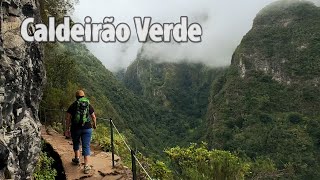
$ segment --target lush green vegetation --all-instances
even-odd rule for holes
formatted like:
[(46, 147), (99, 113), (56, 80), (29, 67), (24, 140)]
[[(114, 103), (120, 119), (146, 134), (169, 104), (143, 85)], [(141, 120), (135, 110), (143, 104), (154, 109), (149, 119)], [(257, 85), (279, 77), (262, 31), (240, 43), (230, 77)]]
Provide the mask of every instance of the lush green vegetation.
[(217, 150), (213, 150), (209, 151), (204, 143), (199, 147), (196, 146), (196, 144), (192, 144), (190, 147), (186, 148), (175, 147), (166, 151), (170, 158), (176, 170), (177, 174), (179, 178), (188, 179), (208, 180), (215, 179), (219, 180), (222, 179), (244, 179), (245, 174), (249, 173), (250, 165), (247, 163), (243, 162), (237, 157), (233, 155), (229, 152)]
[[(39, 158), (39, 159), (34, 172), (33, 177), (36, 180), (45, 180), (43, 179), (50, 180), (55, 180), (55, 178), (57, 175), (57, 170), (53, 168), (54, 159), (52, 157), (48, 156), (47, 152), (41, 152)], [(43, 141), (42, 144), (42, 150), (45, 145)]]
[(51, 180), (55, 180), (55, 176), (57, 175), (57, 171), (51, 167), (54, 161), (53, 158), (46, 156), (48, 155), (44, 152), (41, 152), (39, 161), (36, 167), (35, 171), (33, 175), (35, 180), (44, 180), (42, 179)]
[[(63, 44), (59, 43), (45, 44), (45, 64), (47, 72), (47, 82), (41, 107), (48, 109), (66, 109), (74, 100), (74, 91), (80, 88), (84, 89), (95, 109), (98, 117), (112, 118), (131, 147), (143, 153), (138, 155), (146, 169), (157, 179), (172, 179), (176, 178), (195, 179), (319, 179), (320, 147), (319, 143), (320, 133), (320, 103), (318, 83), (320, 68), (319, 9), (309, 3), (298, 2), (288, 5), (287, 0), (268, 7), (262, 11), (255, 20), (253, 29), (246, 35), (234, 54), (231, 67), (227, 69), (212, 69), (200, 64), (178, 63), (156, 63), (138, 56), (137, 60), (124, 72), (120, 72), (115, 75), (106, 69), (101, 62), (90, 53), (83, 44), (69, 43)], [(94, 132), (93, 141), (101, 146), (106, 151), (110, 150), (110, 133), (105, 120), (98, 119), (98, 129)], [(47, 110), (45, 114), (49, 124), (61, 131), (63, 116), (60, 112)], [(117, 134), (115, 138), (116, 151), (126, 165), (130, 166), (130, 154)], [(43, 10), (42, 15), (47, 16), (56, 13), (54, 6)], [(209, 146), (192, 144), (189, 142), (199, 142), (207, 141)], [(241, 77), (243, 68), (239, 67), (240, 61), (245, 68), (245, 76)], [(43, 1), (42, 7), (48, 7), (50, 1)], [(57, 1), (59, 7), (66, 7), (61, 2)], [(56, 14), (60, 17), (64, 10)]]
[(200, 142), (204, 136), (205, 128), (205, 116), (208, 103), (208, 99), (212, 81), (220, 76), (224, 70), (223, 68), (216, 69), (210, 68), (202, 64), (190, 63), (156, 63), (152, 60), (145, 60), (138, 54), (138, 58), (128, 67), (123, 80), (127, 88), (131, 90), (137, 95), (146, 100), (157, 110), (158, 114), (157, 121), (155, 121), (156, 127), (161, 127), (156, 130), (162, 134), (169, 135), (165, 142), (166, 146), (163, 147), (169, 147), (173, 145), (187, 145), (191, 142)]
[[(280, 171), (276, 167), (273, 161), (267, 158), (260, 158), (253, 160), (247, 157), (240, 158), (240, 157), (227, 151), (217, 150), (210, 150), (205, 143), (199, 145), (192, 143), (188, 148), (181, 147), (167, 148), (165, 151), (166, 156), (161, 158), (161, 160), (145, 156), (139, 152), (136, 154), (139, 160), (147, 171), (153, 178), (160, 179), (195, 179), (242, 179), (246, 178), (253, 179), (285, 177), (292, 177), (293, 172), (292, 167), (289, 163), (286, 167)], [(111, 151), (110, 136), (110, 132), (109, 128), (101, 124), (100, 124), (93, 134), (93, 142), (100, 145), (105, 151)], [(115, 150), (116, 154), (120, 156), (123, 164), (130, 168), (131, 168), (131, 157), (130, 153), (122, 140), (123, 139), (128, 142), (128, 140), (122, 133), (121, 137), (116, 133), (114, 139)], [(142, 169), (137, 165), (139, 177), (147, 177)]]
[[(318, 82), (314, 80), (319, 78), (320, 58), (319, 48), (320, 8), (309, 3), (301, 2), (290, 3), (283, 1), (280, 7), (276, 4), (263, 10), (256, 19), (253, 28), (245, 37), (233, 56), (233, 63), (225, 75), (216, 81), (212, 89), (208, 118), (210, 125), (208, 129), (207, 139), (211, 147), (237, 152), (241, 156), (247, 156), (252, 159), (269, 158), (278, 170), (288, 171), (290, 168), (293, 172), (292, 179), (320, 179), (319, 168), (319, 147), (319, 124), (320, 116), (319, 112), (320, 104)], [(243, 69), (239, 67), (240, 61), (244, 64), (246, 70), (244, 78), (240, 77)]]
[[(320, 75), (319, 49), (320, 31), (320, 18), (319, 20), (320, 13), (319, 8), (310, 2), (294, 0), (290, 1), (278, 1), (264, 8), (258, 15), (254, 21), (253, 28), (243, 39), (238, 51), (245, 54), (255, 54), (257, 58), (267, 57), (269, 63), (282, 64), (280, 68), (288, 77), (303, 81), (312, 80)], [(280, 67), (272, 67), (274, 70)], [(248, 64), (253, 62), (245, 62)]]

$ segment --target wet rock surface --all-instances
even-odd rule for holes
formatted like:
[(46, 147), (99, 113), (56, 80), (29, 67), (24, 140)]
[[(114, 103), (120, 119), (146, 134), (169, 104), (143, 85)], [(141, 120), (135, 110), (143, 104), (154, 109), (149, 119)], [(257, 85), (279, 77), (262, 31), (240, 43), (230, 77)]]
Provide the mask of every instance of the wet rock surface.
[(42, 88), (45, 78), (44, 69), (42, 59), (42, 50), (40, 45), (35, 42), (26, 42), (21, 38), (20, 31), (20, 26), (23, 20), (27, 17), (34, 17), (36, 22), (40, 22), (40, 17), (38, 9), (38, 2), (34, 0), (1, 0), (1, 22), (0, 45), (0, 53), (1, 57), (0, 66), (0, 154), (0, 179), (30, 179), (39, 155), (41, 149), (40, 144), (40, 125), (38, 117), (38, 108), (42, 93)]

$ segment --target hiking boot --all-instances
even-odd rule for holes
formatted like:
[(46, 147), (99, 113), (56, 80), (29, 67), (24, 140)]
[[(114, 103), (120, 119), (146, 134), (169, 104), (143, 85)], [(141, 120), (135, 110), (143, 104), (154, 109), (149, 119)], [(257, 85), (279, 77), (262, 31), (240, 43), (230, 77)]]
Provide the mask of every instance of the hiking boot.
[(89, 174), (91, 169), (92, 168), (88, 165), (85, 165), (84, 168), (84, 174)]
[(78, 158), (74, 158), (73, 157), (72, 162), (74, 165), (79, 165), (80, 163), (80, 159)]

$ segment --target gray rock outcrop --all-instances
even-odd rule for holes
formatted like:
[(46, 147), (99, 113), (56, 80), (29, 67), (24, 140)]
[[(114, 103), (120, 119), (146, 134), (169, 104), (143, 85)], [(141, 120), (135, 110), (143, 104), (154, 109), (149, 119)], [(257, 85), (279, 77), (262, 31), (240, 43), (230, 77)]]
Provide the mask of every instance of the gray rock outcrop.
[[(38, 8), (38, 1), (34, 0), (1, 0), (1, 16), (0, 51), (1, 58), (0, 65), (0, 158), (0, 179), (30, 179), (39, 155), (41, 149), (40, 145), (41, 141), (40, 134), (40, 123), (38, 117), (38, 108), (42, 93), (42, 88), (45, 78), (44, 69), (42, 59), (42, 50), (40, 45), (35, 42), (26, 42), (21, 38), (20, 26), (23, 20), (27, 17), (34, 17), (37, 23), (41, 20)], [(28, 33), (32, 33), (32, 28), (30, 28)]]

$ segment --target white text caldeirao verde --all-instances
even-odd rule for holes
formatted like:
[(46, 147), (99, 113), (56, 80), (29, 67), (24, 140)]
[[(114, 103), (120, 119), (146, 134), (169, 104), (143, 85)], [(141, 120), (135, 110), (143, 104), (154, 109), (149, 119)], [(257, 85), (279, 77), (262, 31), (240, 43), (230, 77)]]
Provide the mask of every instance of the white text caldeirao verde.
[[(49, 21), (48, 26), (44, 24), (34, 24), (34, 18), (28, 18), (24, 20), (21, 26), (21, 32), (22, 38), (26, 41), (31, 42), (35, 41), (40, 42), (53, 42), (57, 41), (62, 42), (68, 42), (72, 41), (77, 42), (98, 42), (102, 41), (106, 43), (119, 42), (127, 42), (131, 36), (131, 29), (129, 25), (125, 23), (114, 24), (114, 17), (106, 17), (103, 19), (103, 23), (93, 23), (91, 17), (87, 16), (84, 20), (84, 24), (78, 23), (71, 24), (71, 17), (64, 17), (64, 20), (62, 24), (56, 24), (55, 17), (49, 17)], [(176, 23), (152, 23), (152, 17), (135, 17), (133, 18), (136, 34), (139, 42), (145, 42), (149, 41), (158, 42), (169, 42), (174, 41), (180, 43), (184, 43), (189, 42), (198, 43), (202, 41), (201, 37), (203, 33), (201, 25), (197, 23), (193, 23), (189, 24), (187, 16), (180, 16), (180, 22)], [(34, 29), (31, 34), (30, 28), (34, 28)]]

